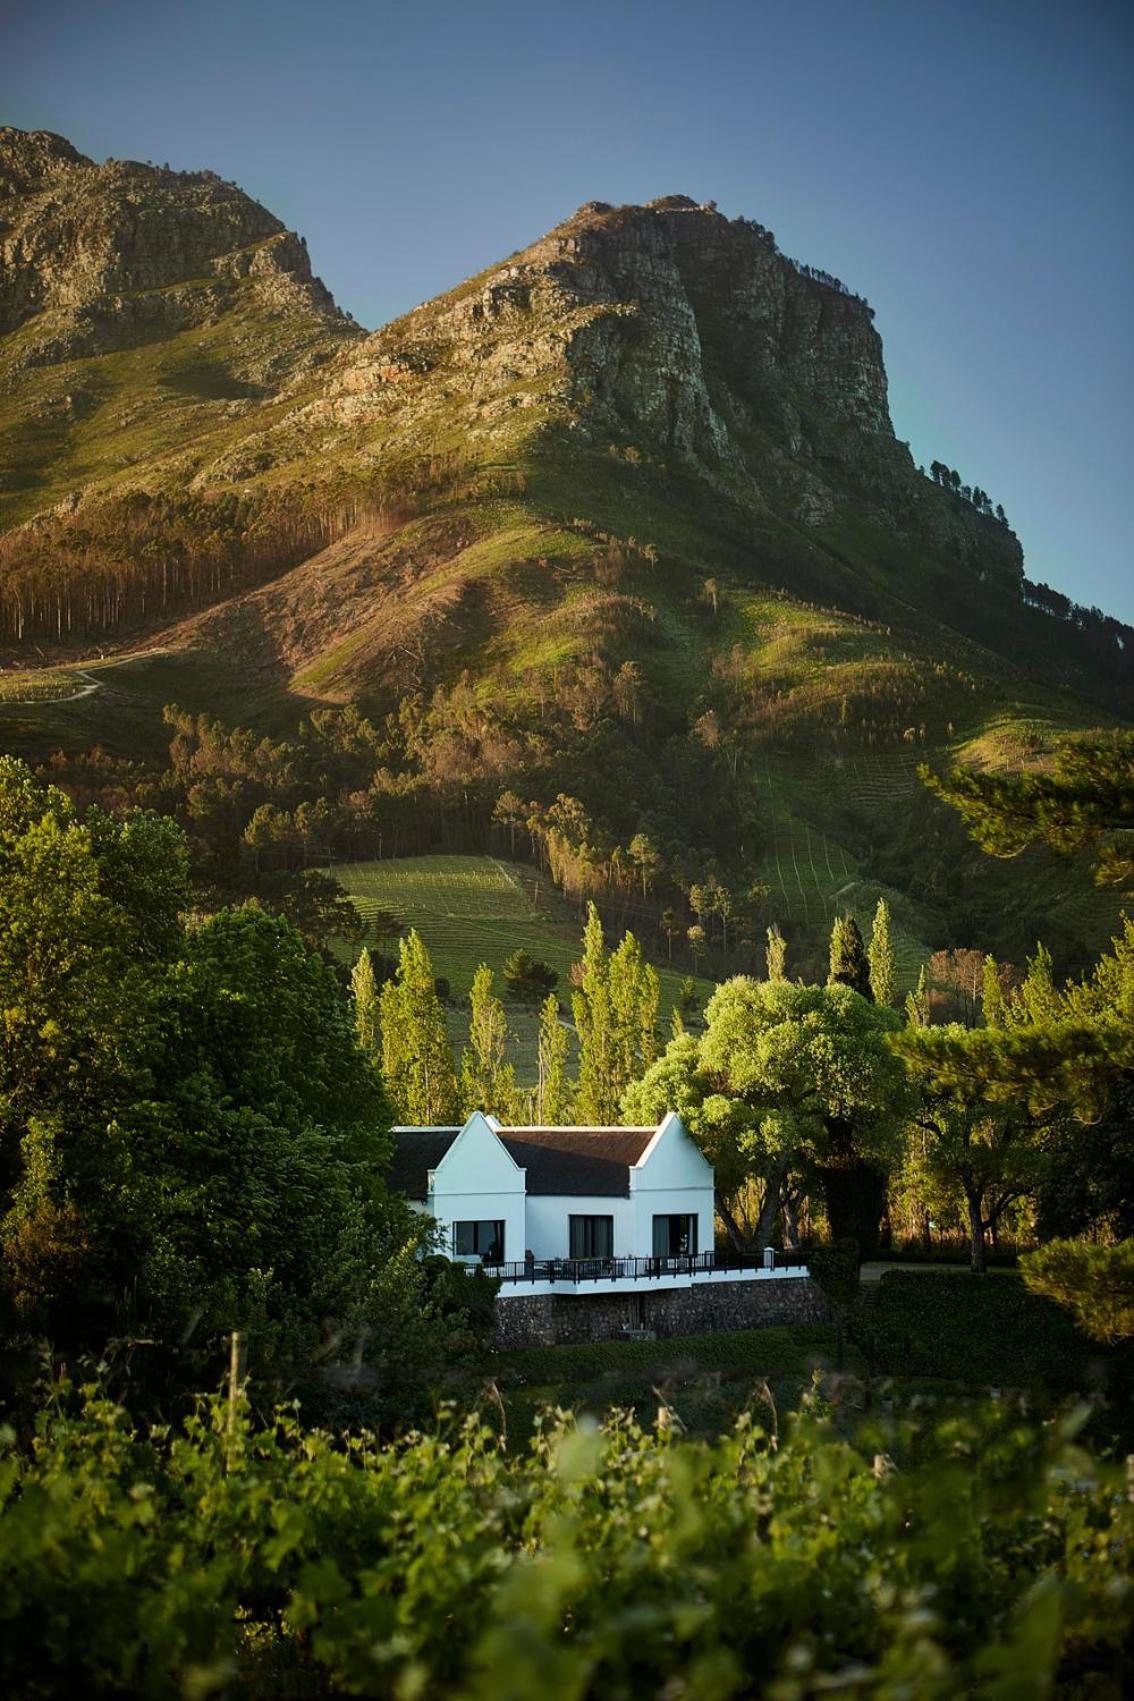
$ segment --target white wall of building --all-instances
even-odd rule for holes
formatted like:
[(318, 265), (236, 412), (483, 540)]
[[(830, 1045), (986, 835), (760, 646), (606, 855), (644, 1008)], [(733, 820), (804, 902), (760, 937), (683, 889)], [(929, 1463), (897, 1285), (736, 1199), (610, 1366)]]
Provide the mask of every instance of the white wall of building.
[(714, 1244), (714, 1172), (675, 1112), (667, 1115), (637, 1165), (630, 1167), (630, 1202), (634, 1212), (633, 1233), (638, 1256), (653, 1255), (653, 1220), (655, 1215), (691, 1215), (697, 1218), (697, 1253), (711, 1252)]
[(571, 1215), (613, 1217), (613, 1255), (618, 1258), (640, 1255), (636, 1235), (636, 1215), (632, 1200), (625, 1197), (596, 1196), (534, 1195), (527, 1198), (527, 1247), (538, 1260), (569, 1257), (570, 1244), (570, 1220)]
[(473, 1114), (430, 1176), (426, 1207), (443, 1228), (447, 1247), (452, 1250), (452, 1226), (459, 1221), (504, 1221), (504, 1261), (521, 1261), (525, 1251), (525, 1171), (517, 1165), (482, 1114)]

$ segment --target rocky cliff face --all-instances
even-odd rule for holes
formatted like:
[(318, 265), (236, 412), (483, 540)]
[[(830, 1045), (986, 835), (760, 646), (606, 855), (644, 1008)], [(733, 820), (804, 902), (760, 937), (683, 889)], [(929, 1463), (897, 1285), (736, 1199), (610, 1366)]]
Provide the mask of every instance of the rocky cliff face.
[(98, 167), (58, 135), (0, 128), (0, 335), (45, 317), (25, 343), (52, 360), (99, 353), (129, 343), (131, 329), (165, 318), (173, 330), (221, 311), (234, 281), (250, 277), (259, 283), (265, 304), (274, 300), (334, 318), (339, 317), (329, 293), (311, 271), (304, 243), (257, 203), (210, 172), (181, 173), (128, 161), (110, 161)]
[(772, 512), (807, 528), (822, 529), (855, 505), (872, 523), (947, 551), (975, 569), (1014, 579), (1022, 572), (1022, 555), (1012, 534), (920, 476), (890, 423), (882, 345), (867, 302), (784, 257), (764, 228), (674, 195), (639, 208), (592, 203), (506, 264), (425, 305), (344, 353), (319, 406), (350, 431), (374, 427), (395, 447), (445, 438), (483, 447), (485, 455), (507, 455), (527, 429), (653, 461), (683, 463), (751, 513)]

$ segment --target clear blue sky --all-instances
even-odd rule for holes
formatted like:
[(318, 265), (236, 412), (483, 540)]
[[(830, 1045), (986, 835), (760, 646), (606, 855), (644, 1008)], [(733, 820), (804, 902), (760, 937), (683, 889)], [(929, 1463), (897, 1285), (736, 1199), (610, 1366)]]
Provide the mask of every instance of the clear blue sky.
[(886, 351), (895, 428), (921, 462), (942, 458), (1004, 505), (1024, 544), (1029, 574), (1134, 621), (1134, 334), (1134, 11), (1126, 0), (571, 0), (368, 0), (6, 0), (0, 25), (0, 109), (6, 122), (61, 131), (86, 153), (212, 168), (233, 179), (307, 237), (313, 262), (341, 303), (371, 328), (534, 239), (585, 200), (639, 201), (678, 191), (770, 225), (786, 252), (835, 272), (874, 304)]

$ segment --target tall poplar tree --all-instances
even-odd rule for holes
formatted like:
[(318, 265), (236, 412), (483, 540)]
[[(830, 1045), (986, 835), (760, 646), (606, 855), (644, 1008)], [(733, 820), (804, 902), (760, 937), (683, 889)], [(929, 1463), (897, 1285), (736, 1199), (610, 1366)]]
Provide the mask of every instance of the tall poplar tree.
[(459, 1111), (456, 1073), (443, 1006), (436, 992), (432, 964), (426, 946), (415, 929), (399, 942), (400, 960), (396, 978), (383, 986), (379, 1000), (382, 1049), (382, 1066), (387, 1088), (399, 1119), (405, 1123), (428, 1126), (452, 1123)]
[(558, 1002), (554, 994), (549, 994), (541, 1009), (538, 1045), (538, 1079), (536, 1093), (536, 1114), (539, 1124), (558, 1125), (568, 1121), (571, 1114), (571, 1085), (568, 1073), (570, 1041), (568, 1031), (560, 1020)]
[(358, 1044), (368, 1059), (377, 1064), (381, 1050), (378, 990), (369, 949), (363, 947), (351, 973), (351, 983), (355, 1028)]
[(870, 985), (874, 1000), (878, 1005), (893, 1006), (896, 995), (896, 971), (892, 937), (890, 911), (885, 899), (880, 899), (874, 917), (869, 950), (869, 971)]
[(507, 1041), (507, 1021), (503, 1004), (493, 993), (493, 971), (485, 964), (480, 964), (475, 972), (470, 992), (469, 1046), (463, 1052), (461, 1072), (461, 1095), (464, 1113), (484, 1110), (503, 1122), (511, 1121), (518, 1107), (514, 1067), (505, 1061)]
[(767, 981), (775, 983), (785, 982), (786, 978), (786, 941), (778, 926), (774, 924), (767, 929), (766, 963), (767, 969)]
[(853, 916), (849, 914), (836, 918), (831, 934), (828, 985), (845, 985), (872, 1001), (869, 964), (861, 933)]
[(657, 1029), (660, 989), (656, 971), (643, 959), (639, 943), (631, 932), (608, 958), (599, 914), (593, 902), (588, 909), (579, 989), (573, 994), (572, 1005), (580, 1047), (578, 1113), (583, 1120), (606, 1124), (617, 1120), (622, 1093), (651, 1066), (657, 1055)]

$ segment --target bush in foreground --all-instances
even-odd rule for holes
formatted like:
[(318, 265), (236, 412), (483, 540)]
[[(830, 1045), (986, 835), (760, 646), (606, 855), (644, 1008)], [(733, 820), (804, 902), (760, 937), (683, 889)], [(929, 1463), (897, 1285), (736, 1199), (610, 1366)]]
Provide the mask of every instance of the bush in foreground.
[(701, 1701), (756, 1696), (793, 1701), (827, 1693), (866, 1698), (1118, 1697), (1134, 1671), (1134, 1513), (1122, 1474), (1076, 1447), (1070, 1430), (1029, 1428), (1008, 1408), (918, 1431), (907, 1423), (840, 1441), (813, 1400), (780, 1440), (747, 1417), (712, 1445), (678, 1440), (614, 1414), (602, 1431), (548, 1418), (529, 1450), (513, 1457), (475, 1416), (389, 1446), (302, 1429), (292, 1413), (254, 1431), (241, 1407), (206, 1400), (184, 1425), (142, 1431), (93, 1389), (72, 1413), (66, 1393), (42, 1416), (31, 1452), (0, 1455), (0, 1685), (20, 1697), (358, 1694), (401, 1701), (444, 1694), (473, 1701), (522, 1701), (540, 1692), (567, 1701), (694, 1695)]

